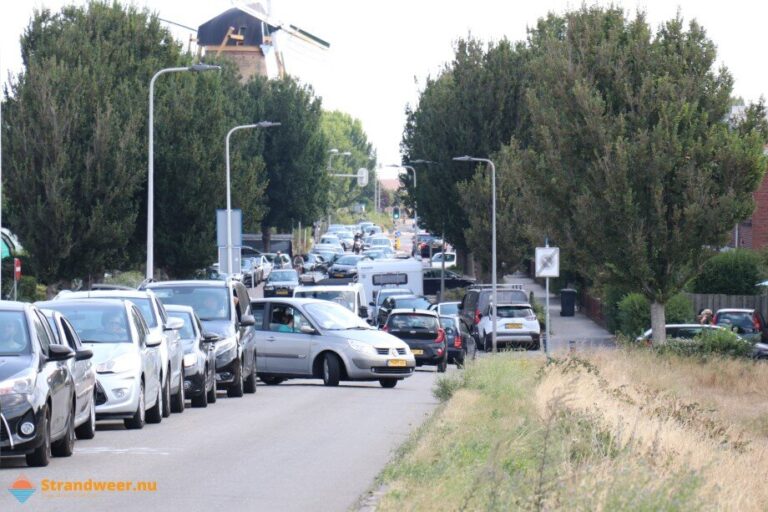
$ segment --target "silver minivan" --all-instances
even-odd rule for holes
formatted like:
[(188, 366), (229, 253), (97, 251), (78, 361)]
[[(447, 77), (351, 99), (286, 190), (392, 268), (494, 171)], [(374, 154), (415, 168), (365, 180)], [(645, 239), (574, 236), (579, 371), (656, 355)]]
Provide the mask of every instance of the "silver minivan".
[(288, 378), (322, 378), (326, 386), (337, 386), (341, 380), (358, 381), (378, 381), (383, 388), (394, 388), (399, 381), (413, 374), (416, 362), (406, 343), (385, 332), (372, 329), (365, 321), (341, 305), (323, 300), (294, 298), (251, 300), (252, 311), (256, 320), (258, 361), (257, 366), (258, 375), (263, 382), (269, 385), (278, 384)]

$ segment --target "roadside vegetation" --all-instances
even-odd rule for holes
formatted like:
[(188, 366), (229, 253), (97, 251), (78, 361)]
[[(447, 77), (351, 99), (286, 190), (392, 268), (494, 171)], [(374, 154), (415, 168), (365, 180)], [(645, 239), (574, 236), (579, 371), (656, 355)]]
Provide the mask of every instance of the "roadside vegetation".
[(711, 354), (692, 357), (675, 353), (626, 347), (613, 351), (603, 351), (550, 360), (522, 357), (513, 352), (480, 360), (465, 371), (439, 379), (434, 393), (444, 404), (420, 429), (379, 477), (384, 491), (378, 510), (594, 510), (764, 510), (768, 508), (767, 469), (763, 461), (768, 447), (768, 365), (748, 359)]

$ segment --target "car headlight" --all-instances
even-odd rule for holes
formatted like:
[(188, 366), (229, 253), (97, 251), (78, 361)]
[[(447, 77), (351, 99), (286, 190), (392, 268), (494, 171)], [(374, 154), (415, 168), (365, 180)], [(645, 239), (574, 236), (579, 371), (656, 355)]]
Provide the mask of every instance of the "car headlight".
[(96, 365), (96, 373), (122, 373), (131, 371), (136, 368), (136, 360), (134, 354), (125, 354), (103, 362)]
[(191, 367), (196, 365), (197, 361), (197, 354), (191, 353), (183, 355), (183, 363), (184, 367)]
[(237, 348), (237, 344), (234, 337), (229, 337), (216, 343), (216, 358), (222, 358), (229, 357), (234, 358), (233, 352), (235, 352)]
[(25, 395), (29, 395), (33, 393), (36, 376), (36, 371), (32, 368), (28, 368), (6, 380), (0, 381), (0, 395), (14, 394)]
[(355, 340), (347, 340), (348, 344), (353, 350), (369, 355), (377, 355), (377, 351), (371, 344), (365, 343)]

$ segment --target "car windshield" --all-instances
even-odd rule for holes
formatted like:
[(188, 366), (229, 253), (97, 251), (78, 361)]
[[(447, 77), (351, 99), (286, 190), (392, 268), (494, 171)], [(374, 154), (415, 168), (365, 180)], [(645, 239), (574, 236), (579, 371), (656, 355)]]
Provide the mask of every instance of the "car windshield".
[(181, 339), (187, 340), (195, 338), (194, 330), (192, 324), (192, 317), (189, 313), (183, 312), (169, 311), (168, 316), (172, 318), (176, 318), (182, 320), (183, 324), (182, 328), (178, 330), (179, 335)]
[(337, 304), (328, 302), (322, 303), (313, 303), (305, 305), (305, 310), (315, 323), (325, 330), (340, 330), (361, 329), (366, 330), (371, 328), (366, 322), (349, 310)]
[(420, 297), (411, 298), (395, 299), (395, 308), (410, 309), (428, 309), (431, 303), (425, 299)]
[(407, 314), (395, 314), (390, 316), (387, 322), (390, 331), (415, 330), (423, 330), (436, 331), (438, 328), (438, 321), (436, 317), (430, 315), (416, 314), (409, 313)]
[(371, 245), (374, 246), (389, 246), (390, 244), (390, 240), (388, 239), (382, 239), (376, 238), (378, 239), (372, 239), (371, 241)]
[(401, 295), (413, 293), (409, 289), (384, 289), (379, 291), (376, 302), (377, 305), (381, 305), (389, 296), (396, 295)]
[(717, 325), (734, 326), (739, 327), (743, 329), (751, 331), (754, 327), (752, 319), (752, 314), (749, 312), (719, 312), (717, 315)]
[[(498, 290), (497, 293), (499, 302), (511, 303), (517, 302), (528, 303), (528, 297), (524, 291), (520, 290)], [(490, 292), (488, 296), (490, 299)]]
[(96, 304), (85, 306), (77, 304), (61, 304), (49, 303), (46, 307), (60, 312), (69, 320), (83, 343), (131, 343), (131, 337), (129, 332), (127, 315), (124, 306), (117, 304)]
[(20, 311), (0, 311), (0, 356), (13, 356), (31, 353), (30, 339), (24, 312)]
[(357, 263), (363, 257), (357, 256), (346, 256), (339, 258), (336, 262), (336, 264), (343, 265), (348, 265), (353, 266), (357, 264)]
[(100, 296), (100, 298), (109, 298), (114, 299), (127, 300), (136, 305), (140, 310), (145, 321), (150, 328), (155, 328), (158, 324), (151, 302), (150, 298), (144, 298), (122, 297), (117, 295), (107, 297), (105, 296)]
[(205, 321), (214, 320), (230, 320), (230, 295), (229, 288), (225, 286), (206, 286), (180, 285), (178, 286), (166, 286), (151, 288), (164, 304), (172, 304), (190, 306), (198, 315), (200, 319)]
[(458, 303), (448, 303), (440, 305), (440, 315), (458, 315)]
[(452, 317), (448, 317), (440, 316), (440, 326), (445, 329), (448, 334), (452, 333), (455, 329), (455, 324), (456, 320)]
[(307, 298), (311, 298), (333, 302), (342, 306), (351, 311), (354, 311), (356, 300), (356, 293), (350, 290), (327, 290), (323, 291), (311, 290), (302, 290), (295, 293), (295, 297)]
[(497, 306), (497, 314), (499, 318), (524, 318), (534, 316), (533, 310), (527, 306)]
[(296, 281), (298, 278), (298, 273), (294, 270), (276, 270), (271, 273), (268, 278), (268, 282), (273, 282)]

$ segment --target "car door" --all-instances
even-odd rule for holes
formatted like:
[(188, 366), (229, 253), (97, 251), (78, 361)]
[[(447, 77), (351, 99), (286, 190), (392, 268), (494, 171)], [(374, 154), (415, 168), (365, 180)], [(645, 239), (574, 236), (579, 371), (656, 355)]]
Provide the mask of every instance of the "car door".
[[(266, 359), (265, 364), (267, 373), (291, 374), (296, 375), (306, 375), (310, 373), (310, 365), (309, 356), (313, 335), (301, 333), (300, 329), (302, 325), (310, 325), (301, 312), (287, 303), (272, 302), (269, 309), (269, 330), (266, 334), (264, 349), (259, 355)], [(289, 327), (282, 322), (286, 313), (292, 315), (294, 322), (293, 327)]]
[(178, 330), (165, 330), (168, 320), (168, 315), (161, 301), (152, 293), (151, 301), (154, 305), (155, 310), (158, 317), (158, 321), (162, 327), (168, 348), (168, 355), (171, 368), (171, 374), (169, 382), (174, 383), (179, 381), (183, 383), (183, 379), (179, 379), (183, 369), (183, 347)]
[(160, 371), (161, 365), (159, 347), (148, 347), (145, 342), (149, 335), (149, 329), (138, 309), (132, 305), (130, 311), (130, 321), (133, 333), (138, 339), (133, 341), (139, 348), (145, 380), (145, 403), (149, 404), (151, 400), (158, 396), (161, 388), (160, 375)]
[[(93, 391), (95, 384), (95, 373), (91, 371), (92, 363), (91, 359), (87, 359), (78, 361), (74, 358), (70, 362), (70, 368), (72, 372), (77, 400), (77, 414), (79, 415), (85, 411), (89, 405), (88, 397)], [(83, 349), (79, 337), (74, 328), (65, 317), (61, 316), (58, 323), (62, 337), (62, 342), (70, 347), (73, 351), (77, 352)]]
[(244, 364), (243, 371), (243, 376), (246, 376), (255, 371), (257, 355), (256, 338), (256, 332), (254, 326), (245, 326), (240, 321), (243, 315), (251, 315), (251, 309), (250, 298), (246, 289), (241, 283), (236, 283), (234, 288), (240, 313), (238, 320), (238, 328), (243, 349), (243, 360)]
[[(43, 369), (50, 391), (52, 404), (51, 411), (51, 435), (55, 437), (66, 428), (69, 417), (72, 392), (71, 376), (67, 365), (69, 361), (59, 361), (55, 362), (42, 362)], [(42, 315), (37, 310), (32, 310), (30, 314), (33, 326), (33, 336), (37, 338), (42, 354), (47, 358), (50, 352), (50, 346), (54, 337), (49, 325)]]
[(269, 324), (265, 323), (267, 304), (263, 302), (251, 302), (251, 313), (255, 319), (254, 329), (256, 354), (256, 365), (257, 373), (262, 373), (267, 371), (266, 363), (267, 359), (264, 354), (266, 339), (269, 335)]

